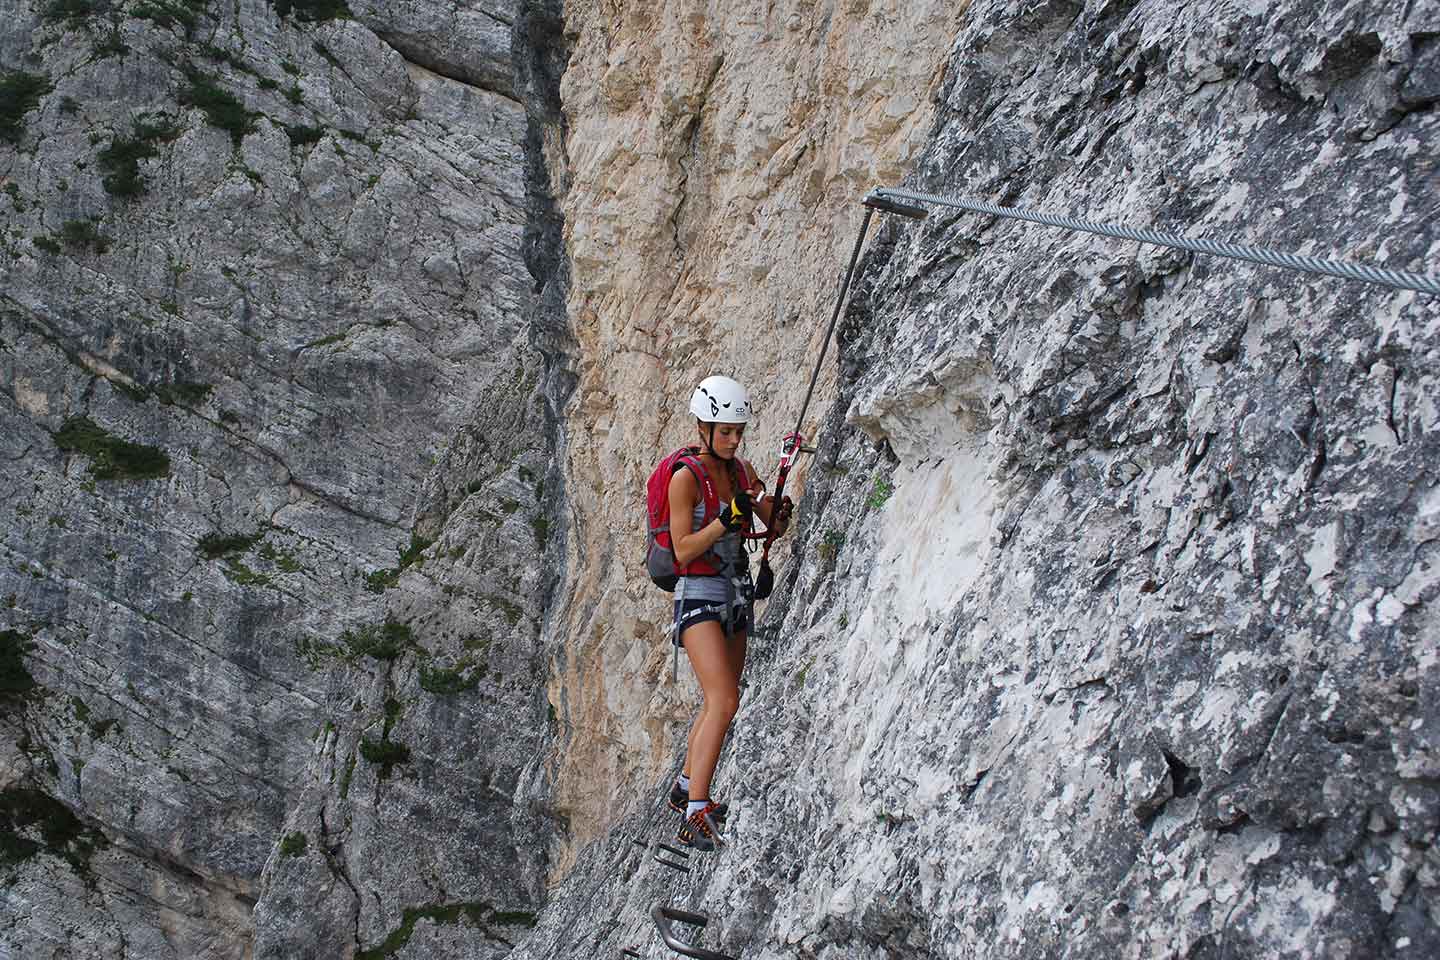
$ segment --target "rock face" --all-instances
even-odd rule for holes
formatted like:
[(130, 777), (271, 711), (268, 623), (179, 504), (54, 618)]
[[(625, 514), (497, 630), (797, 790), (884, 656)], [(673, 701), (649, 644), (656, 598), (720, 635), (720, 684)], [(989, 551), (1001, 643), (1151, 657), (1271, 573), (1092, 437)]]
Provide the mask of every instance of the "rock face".
[(543, 815), (530, 801), (546, 726), (538, 626), (555, 566), (540, 563), (551, 528), (546, 362), (535, 345), (549, 254), (529, 203), (525, 141), (536, 134), (516, 92), (554, 84), (522, 38), (517, 4), (174, 3), (36, 2), (0, 9), (6, 143), (0, 145), (6, 212), (0, 309), (0, 458), (4, 684), (0, 811), (6, 833), (0, 954), (30, 957), (344, 957), (448, 949), (499, 956), (525, 928), (540, 899)]
[[(630, 839), (662, 839), (675, 825), (660, 809), (664, 778), (632, 784), (627, 816), (584, 853), (516, 957), (663, 956), (647, 912), (657, 898), (710, 913), (702, 944), (741, 957), (1428, 957), (1440, 952), (1437, 623), (1437, 383), (1440, 305), (1433, 299), (937, 209), (925, 224), (886, 223), (873, 240), (842, 334), (841, 379), (807, 488), (791, 567), (763, 620), (776, 639), (759, 645), (718, 785), (734, 809), (729, 850), (691, 858), (688, 876), (654, 865)], [(1081, 216), (1436, 271), (1435, 6), (1017, 3), (979, 1), (948, 40), (934, 126), (905, 178), (908, 185)], [(746, 375), (758, 354), (723, 311), (710, 310), (714, 332), (668, 320), (667, 370), (708, 343)], [(831, 292), (838, 249), (853, 235), (854, 205), (829, 249), (808, 258), (796, 302)], [(665, 72), (636, 80), (635, 102), (667, 101)], [(574, 301), (589, 287), (584, 243), (576, 239)], [(610, 688), (658, 681), (606, 669)], [(615, 251), (608, 260), (638, 269), (648, 258)], [(609, 315), (619, 331), (638, 311)], [(622, 420), (600, 407), (587, 422)], [(721, 28), (696, 15), (695, 33)]]
[[(576, 523), (567, 558), (568, 583), (551, 632), (551, 695), (562, 725), (553, 802), (572, 827), (553, 850), (556, 870), (563, 873), (577, 844), (593, 839), (659, 769), (667, 769), (699, 699), (690, 676), (671, 684), (669, 648), (660, 639), (671, 618), (667, 598), (640, 576), (641, 540), (630, 523), (617, 538), (615, 498), (623, 488), (628, 516), (642, 516), (645, 478), (664, 453), (695, 440), (693, 422), (684, 412), (695, 383), (720, 371), (749, 384), (760, 415), (747, 435), (747, 454), (766, 475), (774, 472), (780, 437), (794, 428), (819, 344), (816, 322), (831, 310), (838, 265), (853, 243), (854, 197), (876, 183), (897, 180), (922, 143), (944, 54), (958, 22), (954, 5), (947, 2), (780, 4), (722, 3), (606, 4), (568, 20), (576, 40), (560, 89), (566, 122), (565, 245), (573, 270), (568, 310), (576, 341), (577, 389), (566, 411), (565, 488)], [(821, 384), (833, 393), (833, 364)]]
[(935, 208), (923, 224), (880, 217), (804, 430), (819, 437), (775, 597), (762, 610), (741, 710), (716, 783), (733, 808), (730, 848), (672, 873), (631, 844), (674, 832), (660, 801), (699, 695), (686, 667), (670, 681), (666, 599), (639, 575), (638, 493), (653, 462), (691, 435), (684, 400), (700, 376), (724, 371), (750, 384), (760, 409), (746, 451), (768, 475), (778, 438), (793, 427), (868, 188), (890, 184), (1435, 273), (1439, 16), (1433, 4), (1277, 4), (838, 0), (349, 2), (338, 0), (0, 0), (0, 545), (0, 954), (28, 957), (575, 957), (662, 954), (647, 913), (657, 899), (709, 913), (703, 943), (741, 958), (1435, 957), (1440, 951), (1437, 419), (1440, 304), (1430, 299)]

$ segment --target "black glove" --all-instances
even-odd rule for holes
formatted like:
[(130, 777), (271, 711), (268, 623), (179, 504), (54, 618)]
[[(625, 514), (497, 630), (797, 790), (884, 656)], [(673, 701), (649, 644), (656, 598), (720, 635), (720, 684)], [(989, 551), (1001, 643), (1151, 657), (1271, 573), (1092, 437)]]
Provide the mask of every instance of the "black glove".
[(735, 494), (734, 499), (722, 509), (718, 518), (726, 530), (732, 532), (740, 529), (745, 522), (749, 519), (752, 507), (751, 497), (747, 491), (741, 490)]

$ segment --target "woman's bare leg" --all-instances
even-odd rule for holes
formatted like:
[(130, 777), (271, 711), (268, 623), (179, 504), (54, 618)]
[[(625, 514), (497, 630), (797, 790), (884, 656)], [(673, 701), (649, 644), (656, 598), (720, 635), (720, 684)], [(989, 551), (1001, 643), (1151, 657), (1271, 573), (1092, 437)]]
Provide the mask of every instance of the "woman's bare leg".
[[(736, 679), (737, 689), (739, 680), (743, 673), (747, 647), (747, 634), (742, 631), (735, 634), (727, 646), (727, 654)], [(682, 767), (681, 773), (688, 778), (692, 776), (692, 760), (695, 750), (696, 735), (705, 721), (708, 701), (702, 699), (702, 705), (688, 732), (687, 750)]]
[[(735, 641), (728, 641), (719, 623), (708, 621), (688, 628), (683, 635), (685, 649), (701, 686), (704, 702), (691, 731), (686, 768), (690, 771), (690, 798), (695, 799), (708, 798), (713, 774), (725, 736), (738, 708), (739, 695), (734, 653)], [(743, 664), (743, 640), (740, 657)]]

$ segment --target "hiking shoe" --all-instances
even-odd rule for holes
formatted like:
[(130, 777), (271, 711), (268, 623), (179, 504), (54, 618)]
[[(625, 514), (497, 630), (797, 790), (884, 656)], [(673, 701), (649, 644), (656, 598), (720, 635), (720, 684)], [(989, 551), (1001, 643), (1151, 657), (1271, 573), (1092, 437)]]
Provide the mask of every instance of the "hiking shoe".
[[(688, 792), (677, 784), (673, 784), (668, 799), (668, 806), (674, 811), (683, 815), (687, 808), (689, 800)], [(716, 803), (713, 817), (723, 826), (728, 816), (728, 803)]]
[(712, 851), (723, 842), (722, 831), (716, 817), (720, 805), (709, 801), (706, 806), (684, 821), (679, 830), (677, 838), (682, 845), (702, 851)]

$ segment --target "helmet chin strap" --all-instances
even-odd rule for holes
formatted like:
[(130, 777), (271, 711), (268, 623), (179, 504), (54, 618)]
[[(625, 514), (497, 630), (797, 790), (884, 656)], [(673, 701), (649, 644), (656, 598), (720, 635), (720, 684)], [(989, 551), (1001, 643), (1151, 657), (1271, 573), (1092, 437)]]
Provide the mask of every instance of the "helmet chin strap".
[(714, 458), (723, 462), (728, 462), (733, 458), (724, 457), (718, 454), (715, 450), (713, 446), (714, 435), (717, 424), (716, 422), (709, 422), (709, 436), (706, 440), (706, 448), (708, 453)]

